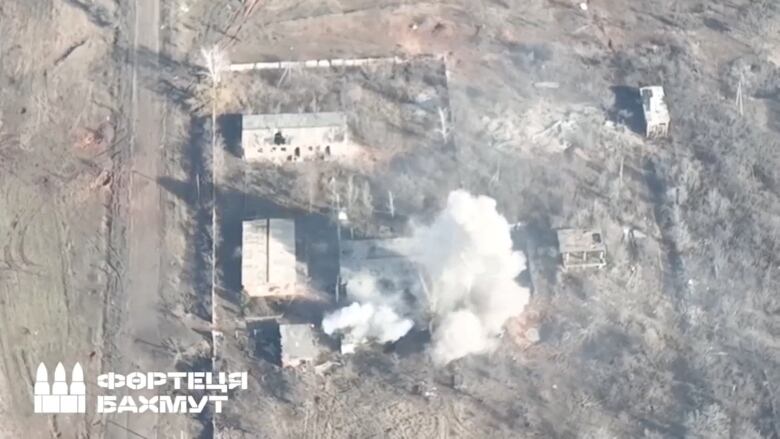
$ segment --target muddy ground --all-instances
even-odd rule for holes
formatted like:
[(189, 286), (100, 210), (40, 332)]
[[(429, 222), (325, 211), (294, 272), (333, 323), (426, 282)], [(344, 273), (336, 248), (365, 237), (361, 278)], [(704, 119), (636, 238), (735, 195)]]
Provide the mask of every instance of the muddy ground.
[[(591, 0), (586, 11), (570, 1), (482, 2), (287, 1), (9, 0), (0, 5), (0, 222), (0, 412), (2, 437), (237, 437), (393, 437), (780, 438), (777, 273), (778, 149), (778, 6), (768, 1), (698, 2)], [(235, 191), (303, 212), (326, 213), (329, 176), (352, 182), (364, 192), (352, 207), (365, 228), (386, 220), (387, 193), (392, 190), (399, 216), (425, 220), (439, 208), (450, 190), (459, 187), (494, 197), (511, 223), (522, 222), (531, 236), (535, 293), (527, 314), (540, 332), (540, 343), (522, 348), (509, 337), (495, 355), (463, 359), (441, 370), (433, 367), (419, 344), (363, 350), (323, 377), (308, 369), (285, 371), (255, 355), (243, 324), (247, 308), (237, 301), (230, 272), (211, 272), (225, 232), (219, 196)], [(355, 166), (272, 170), (237, 183), (230, 180), (231, 166), (240, 162), (230, 149), (230, 131), (211, 120), (199, 48), (216, 43), (226, 48), (232, 62), (340, 57), (446, 55), (446, 88), (439, 73), (432, 73), (431, 90), (399, 95), (405, 84), (373, 70), (359, 80), (342, 71), (290, 72), (287, 77), (229, 74), (225, 83), (235, 89), (215, 119), (237, 112), (329, 108), (349, 103), (371, 107), (350, 120), (370, 138), (395, 123), (370, 159)], [(236, 393), (222, 416), (32, 415), (31, 388), (36, 363), (81, 362), (90, 377), (101, 371), (210, 369), (214, 353), (219, 368), (250, 371), (250, 390)], [(604, 271), (562, 274), (550, 266), (550, 230), (560, 226), (600, 227), (606, 235), (610, 264)], [(673, 120), (671, 139), (647, 142), (642, 136), (633, 86), (664, 84)], [(436, 97), (416, 120), (406, 112), (421, 93)], [(445, 140), (437, 130), (438, 108), (446, 104), (451, 127)], [(745, 100), (741, 112), (735, 102), (739, 81)], [(224, 149), (211, 150), (212, 127)]]

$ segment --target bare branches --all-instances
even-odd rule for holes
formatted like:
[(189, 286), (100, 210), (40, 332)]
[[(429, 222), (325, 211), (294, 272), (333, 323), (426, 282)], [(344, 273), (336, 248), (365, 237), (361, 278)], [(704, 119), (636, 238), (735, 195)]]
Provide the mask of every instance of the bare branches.
[(438, 107), (438, 113), (439, 117), (440, 127), (438, 131), (441, 135), (444, 143), (448, 143), (450, 133), (449, 120), (449, 116), (448, 111), (441, 107)]
[(395, 216), (395, 209), (394, 196), (392, 191), (388, 190), (388, 195), (387, 206), (389, 214), (394, 218)]
[(744, 114), (743, 103), (743, 90), (744, 74), (740, 73), (739, 81), (737, 86), (736, 99), (736, 106), (738, 111), (741, 116)]
[(213, 86), (220, 84), (222, 77), (221, 75), (223, 71), (227, 70), (230, 64), (227, 56), (223, 49), (216, 45), (209, 48), (205, 47), (201, 48), (201, 53), (206, 71), (206, 75), (211, 81)]

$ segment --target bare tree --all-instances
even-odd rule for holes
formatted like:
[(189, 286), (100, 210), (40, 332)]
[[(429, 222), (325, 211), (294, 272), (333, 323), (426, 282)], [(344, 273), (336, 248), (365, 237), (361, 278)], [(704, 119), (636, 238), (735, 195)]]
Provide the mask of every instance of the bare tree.
[(736, 106), (738, 111), (740, 115), (744, 115), (743, 102), (743, 87), (744, 77), (743, 73), (740, 73), (740, 77), (738, 82), (736, 94)]
[(358, 194), (354, 187), (354, 175), (349, 175), (347, 181), (347, 189), (346, 193), (347, 211), (351, 211), (355, 202), (357, 198)]
[(394, 196), (392, 191), (388, 190), (388, 201), (387, 208), (388, 206), (388, 211), (393, 218), (395, 217), (395, 213)]
[(209, 48), (204, 47), (200, 49), (206, 71), (206, 76), (210, 79), (212, 86), (216, 86), (221, 83), (222, 77), (222, 72), (228, 70), (229, 66), (229, 61), (225, 52), (217, 44)]
[(448, 111), (443, 108), (439, 106), (438, 111), (440, 126), (438, 130), (441, 135), (445, 144), (448, 141), (450, 133)]
[(366, 211), (366, 216), (370, 216), (373, 211), (373, 198), (369, 181), (365, 179), (364, 183), (362, 195), (362, 201), (363, 207)]

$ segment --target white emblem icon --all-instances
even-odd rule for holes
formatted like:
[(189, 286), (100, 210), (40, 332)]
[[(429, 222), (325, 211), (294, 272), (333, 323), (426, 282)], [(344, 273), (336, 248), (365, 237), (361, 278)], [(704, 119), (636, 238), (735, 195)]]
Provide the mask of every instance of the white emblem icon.
[(66, 372), (62, 363), (58, 363), (54, 372), (54, 382), (50, 385), (48, 378), (48, 372), (44, 363), (40, 363), (37, 369), (34, 387), (34, 413), (86, 413), (86, 387), (84, 381), (83, 371), (79, 363), (75, 364), (72, 370), (70, 386), (66, 380)]

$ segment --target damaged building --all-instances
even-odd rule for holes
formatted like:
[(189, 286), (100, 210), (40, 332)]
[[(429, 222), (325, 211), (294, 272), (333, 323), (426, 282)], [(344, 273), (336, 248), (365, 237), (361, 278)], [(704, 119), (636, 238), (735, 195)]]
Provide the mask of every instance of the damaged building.
[[(355, 294), (356, 285), (365, 280), (365, 274), (377, 283), (374, 286), (383, 296), (390, 297), (400, 295), (405, 296), (418, 297), (423, 295), (426, 288), (425, 279), (422, 269), (414, 260), (413, 241), (409, 238), (386, 238), (384, 239), (368, 239), (346, 240), (341, 242), (340, 265), (340, 275), (342, 288), (348, 299)], [(365, 344), (366, 340), (359, 338), (352, 333), (346, 333), (340, 339), (340, 353), (345, 354), (350, 354), (355, 352), (358, 345)]]
[(648, 86), (639, 89), (646, 126), (646, 137), (651, 138), (665, 137), (668, 136), (670, 121), (670, 114), (665, 99), (665, 95), (663, 87), (659, 86)]
[(241, 141), (245, 159), (249, 161), (267, 161), (275, 163), (292, 162), (307, 160), (326, 160), (336, 157), (342, 157), (351, 155), (354, 148), (350, 141), (346, 114), (339, 112), (321, 112), (317, 113), (302, 113), (247, 115), (242, 116), (242, 137)]
[(347, 240), (341, 242), (340, 265), (340, 279), (348, 296), (349, 292), (349, 282), (356, 276), (362, 273), (370, 273), (378, 282), (378, 288), (384, 292), (393, 293), (404, 292), (414, 294), (424, 287), (424, 279), (420, 267), (413, 260), (412, 240), (408, 238), (389, 238), (385, 239), (369, 239)]
[(600, 230), (592, 229), (558, 229), (557, 233), (560, 257), (564, 270), (584, 268), (602, 268), (606, 266), (606, 246), (603, 239), (603, 235)]

